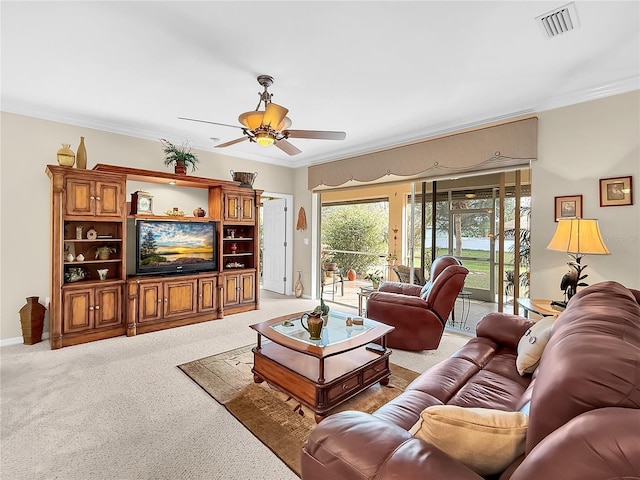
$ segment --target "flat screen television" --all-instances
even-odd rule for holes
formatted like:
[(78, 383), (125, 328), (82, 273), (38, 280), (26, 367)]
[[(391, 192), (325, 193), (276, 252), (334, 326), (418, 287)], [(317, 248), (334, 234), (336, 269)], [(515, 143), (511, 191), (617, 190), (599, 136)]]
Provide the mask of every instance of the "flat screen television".
[(167, 274), (190, 273), (217, 270), (216, 222), (195, 222), (175, 220), (137, 220), (136, 225), (136, 275), (155, 274)]

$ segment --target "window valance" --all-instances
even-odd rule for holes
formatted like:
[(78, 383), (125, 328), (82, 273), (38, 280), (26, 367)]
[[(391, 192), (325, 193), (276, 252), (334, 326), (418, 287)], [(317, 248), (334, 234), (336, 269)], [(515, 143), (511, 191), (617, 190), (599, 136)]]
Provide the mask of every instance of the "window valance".
[(364, 182), (372, 182), (387, 176), (391, 178), (423, 176), (426, 178), (494, 170), (528, 165), (530, 161), (537, 159), (537, 118), (529, 118), (461, 133), (457, 133), (412, 144), (328, 163), (310, 166), (308, 170), (308, 188), (312, 190), (322, 187), (335, 187), (351, 181)]

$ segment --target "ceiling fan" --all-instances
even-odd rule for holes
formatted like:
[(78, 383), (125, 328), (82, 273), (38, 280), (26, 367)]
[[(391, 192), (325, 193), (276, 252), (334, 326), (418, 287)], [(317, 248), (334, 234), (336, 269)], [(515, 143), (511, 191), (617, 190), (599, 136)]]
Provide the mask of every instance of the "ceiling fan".
[[(268, 87), (272, 86), (274, 81), (273, 77), (266, 75), (261, 75), (256, 78), (258, 82), (265, 90), (259, 94), (260, 100), (255, 110), (243, 113), (237, 118), (243, 126), (232, 125), (203, 120), (181, 117), (179, 119), (204, 123), (240, 128), (245, 136), (215, 146), (215, 148), (223, 148), (247, 140), (266, 147), (274, 145), (289, 155), (295, 155), (301, 153), (299, 149), (289, 142), (288, 138), (326, 139), (331, 140), (343, 140), (347, 137), (345, 132), (335, 131), (294, 130), (288, 128), (291, 124), (291, 120), (286, 116), (288, 109), (271, 102), (272, 94), (268, 92)], [(264, 104), (264, 109), (260, 110), (261, 104)]]

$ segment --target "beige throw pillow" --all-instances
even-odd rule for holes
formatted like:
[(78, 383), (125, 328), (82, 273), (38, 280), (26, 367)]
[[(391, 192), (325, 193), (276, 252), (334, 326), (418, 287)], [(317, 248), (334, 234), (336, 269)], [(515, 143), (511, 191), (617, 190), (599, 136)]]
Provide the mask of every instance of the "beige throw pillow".
[(534, 324), (521, 338), (518, 343), (516, 365), (518, 372), (522, 375), (532, 373), (537, 367), (550, 337), (552, 327), (556, 317), (544, 317)]
[(431, 444), (461, 462), (481, 476), (487, 476), (502, 472), (518, 457), (524, 453), (526, 432), (529, 418), (521, 412), (510, 412), (481, 408), (468, 408), (446, 405), (430, 406), (421, 412), (421, 417), (410, 430), (411, 434)]

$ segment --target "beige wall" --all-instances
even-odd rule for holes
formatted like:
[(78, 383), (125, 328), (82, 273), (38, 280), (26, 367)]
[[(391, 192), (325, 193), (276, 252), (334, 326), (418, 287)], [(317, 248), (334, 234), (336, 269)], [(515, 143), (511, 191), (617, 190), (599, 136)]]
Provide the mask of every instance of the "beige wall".
[[(49, 180), (45, 173), (46, 164), (57, 164), (56, 153), (63, 143), (70, 143), (73, 150), (77, 149), (80, 137), (84, 135), (88, 156), (88, 169), (98, 163), (113, 164), (160, 171), (171, 171), (164, 166), (162, 149), (159, 142), (105, 132), (3, 112), (1, 118), (1, 173), (0, 212), (1, 216), (0, 253), (0, 340), (22, 337), (18, 312), (28, 296), (39, 296), (42, 304), (49, 293), (49, 204)], [(231, 180), (230, 170), (259, 172), (253, 187), (275, 193), (294, 194), (295, 170), (248, 160), (242, 160), (211, 152), (195, 150), (201, 162), (195, 175)], [(188, 213), (198, 206), (206, 207), (206, 197), (201, 189), (181, 189), (153, 184), (130, 183), (127, 187), (127, 196), (141, 186), (154, 194), (154, 213), (161, 213), (175, 205)]]
[[(553, 210), (554, 196), (583, 194), (584, 198), (584, 216), (599, 219), (604, 238), (611, 252), (611, 256), (588, 256), (588, 284), (612, 278), (640, 290), (640, 210), (638, 192), (640, 185), (640, 90), (629, 93), (539, 113), (538, 160), (532, 164), (532, 268), (531, 297), (560, 298), (559, 282), (567, 267), (565, 254), (546, 250), (546, 246), (554, 231)], [(85, 136), (88, 153), (88, 169), (98, 162), (164, 171), (162, 152), (158, 142), (150, 141), (2, 112), (1, 122), (0, 209), (2, 230), (0, 236), (0, 341), (21, 336), (18, 311), (25, 302), (25, 297), (36, 295), (43, 301), (48, 294), (49, 246), (49, 182), (44, 172), (45, 164), (56, 164), (55, 154), (61, 143), (66, 142), (77, 148), (80, 135)], [(301, 205), (306, 209), (308, 230), (294, 232), (294, 282), (300, 269), (307, 297), (312, 292), (313, 260), (317, 255), (314, 203), (313, 194), (307, 190), (307, 168), (292, 169), (201, 151), (197, 151), (201, 160), (198, 174), (207, 177), (228, 179), (230, 169), (259, 172), (254, 188), (294, 195), (294, 219)], [(598, 178), (633, 175), (636, 189), (634, 206), (599, 208)], [(168, 202), (165, 192), (158, 194), (156, 212), (163, 206), (177, 206), (186, 210), (201, 203), (199, 198), (179, 198), (180, 205), (175, 205), (175, 198)]]
[[(589, 266), (585, 272), (589, 275), (585, 282), (591, 284), (606, 280), (614, 280), (640, 290), (640, 90), (624, 94), (545, 112), (539, 114), (538, 150), (539, 158), (533, 165), (532, 178), (532, 262), (531, 297), (556, 298), (561, 297), (559, 287), (561, 277), (569, 268), (565, 265), (569, 258), (565, 253), (545, 250), (556, 226), (553, 216), (555, 196), (583, 195), (583, 217), (598, 219), (604, 240), (611, 252), (609, 256), (586, 256), (582, 263)], [(633, 175), (635, 188), (633, 206), (599, 207), (599, 178)]]
[(307, 168), (298, 168), (294, 170), (294, 213), (293, 218), (294, 224), (297, 224), (298, 214), (300, 207), (304, 208), (307, 220), (307, 228), (304, 230), (294, 230), (293, 237), (293, 286), (298, 281), (298, 271), (301, 272), (302, 285), (304, 286), (303, 297), (313, 297), (313, 286), (312, 279), (315, 273), (313, 269), (313, 259), (316, 254), (315, 245), (316, 227), (314, 223), (315, 217), (312, 202), (312, 195), (307, 189)]

